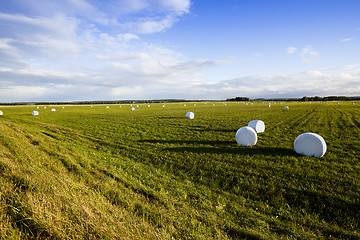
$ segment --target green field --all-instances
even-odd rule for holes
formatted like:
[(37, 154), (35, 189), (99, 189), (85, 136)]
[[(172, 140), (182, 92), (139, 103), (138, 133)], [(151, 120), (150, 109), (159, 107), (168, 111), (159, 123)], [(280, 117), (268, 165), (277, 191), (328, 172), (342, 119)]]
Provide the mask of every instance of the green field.
[[(39, 116), (31, 116), (35, 106), (0, 107), (4, 114), (0, 119), (0, 239), (360, 239), (360, 103), (341, 102), (319, 103), (277, 103), (268, 108), (266, 103), (258, 102), (246, 105), (242, 103), (200, 103), (190, 103), (184, 103), (142, 105), (131, 111), (129, 105), (114, 105), (74, 106), (56, 106), (56, 112), (51, 111), (52, 106), (39, 106)], [(293, 149), (295, 137), (305, 132), (313, 132), (322, 136), (327, 144), (327, 153), (321, 158), (311, 158), (296, 154)], [(259, 134), (256, 146), (246, 147), (235, 144), (235, 134), (237, 129), (256, 119), (264, 120), (266, 127), (265, 132)], [(187, 111), (195, 112), (195, 118), (191, 120), (184, 118)], [(285, 104), (289, 106), (289, 110), (284, 109)]]

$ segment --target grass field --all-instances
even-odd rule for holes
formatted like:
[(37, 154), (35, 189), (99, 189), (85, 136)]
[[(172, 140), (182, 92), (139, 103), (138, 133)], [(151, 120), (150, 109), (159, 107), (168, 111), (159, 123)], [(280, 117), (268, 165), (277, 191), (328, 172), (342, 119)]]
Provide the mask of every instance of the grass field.
[[(253, 104), (233, 103), (222, 104), (182, 103), (163, 104), (141, 105), (134, 111), (130, 111), (130, 105), (114, 105), (74, 106), (56, 107), (56, 112), (51, 111), (52, 106), (39, 106), (39, 116), (31, 116), (35, 106), (0, 107), (4, 114), (0, 119), (0, 239), (360, 239), (360, 103), (299, 103), (273, 104), (268, 108), (266, 103), (257, 102)], [(313, 132), (322, 136), (327, 144), (327, 151), (323, 158), (311, 158), (296, 154), (293, 149), (295, 137), (305, 132)], [(256, 119), (264, 120), (266, 127), (265, 132), (259, 134), (256, 146), (246, 147), (235, 144), (235, 134), (237, 129)], [(191, 120), (184, 118), (187, 111), (195, 112), (195, 118)], [(285, 104), (289, 106), (289, 110), (284, 109)]]

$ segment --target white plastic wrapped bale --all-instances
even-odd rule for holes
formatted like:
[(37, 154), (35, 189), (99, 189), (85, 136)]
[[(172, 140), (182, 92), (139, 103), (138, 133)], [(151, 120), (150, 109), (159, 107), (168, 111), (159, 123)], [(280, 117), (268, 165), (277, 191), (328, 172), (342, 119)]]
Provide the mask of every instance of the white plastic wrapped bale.
[(54, 108), (52, 108), (51, 111), (53, 111), (53, 112), (57, 110)]
[(187, 112), (186, 114), (186, 118), (193, 119), (194, 119), (194, 113), (192, 112)]
[(248, 125), (248, 126), (252, 128), (258, 133), (264, 132), (265, 128), (265, 125), (263, 121), (261, 120), (253, 120), (249, 122)]
[(285, 106), (285, 109), (289, 109), (289, 107), (287, 106)]
[(133, 107), (130, 109), (133, 111), (136, 109)]
[(146, 105), (149, 107), (150, 107), (150, 105)]
[(237, 143), (244, 146), (255, 145), (257, 142), (257, 135), (256, 131), (252, 128), (248, 126), (246, 126), (237, 130), (235, 137)]
[(4, 112), (0, 111), (0, 115), (3, 115), (3, 113)]
[(327, 149), (327, 146), (325, 141), (320, 135), (313, 133), (304, 133), (300, 135), (299, 135), (294, 142), (294, 150), (298, 153), (306, 156), (311, 157), (313, 156), (318, 158), (322, 157), (325, 153)]
[(109, 108), (109, 106), (105, 107), (108, 108)]
[(36, 115), (34, 116), (39, 115), (39, 112), (37, 111), (32, 111), (32, 115)]

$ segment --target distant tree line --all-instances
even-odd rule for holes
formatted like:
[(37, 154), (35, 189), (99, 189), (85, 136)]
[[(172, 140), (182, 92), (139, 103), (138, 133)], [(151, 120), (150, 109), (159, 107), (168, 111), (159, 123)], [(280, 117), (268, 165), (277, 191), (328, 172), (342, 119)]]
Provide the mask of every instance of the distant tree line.
[(249, 101), (253, 100), (270, 101), (347, 101), (360, 100), (360, 96), (349, 97), (347, 96), (331, 96), (321, 97), (317, 96), (311, 97), (305, 96), (302, 98), (263, 98), (251, 99), (247, 97), (241, 97), (229, 98), (225, 100), (228, 101)]
[(229, 98), (225, 100), (227, 101), (250, 101), (250, 98), (246, 97), (236, 97), (234, 98)]
[(333, 96), (321, 97), (317, 96), (311, 97), (304, 96), (300, 101), (347, 101), (356, 100), (360, 100), (360, 96), (353, 97), (343, 96)]

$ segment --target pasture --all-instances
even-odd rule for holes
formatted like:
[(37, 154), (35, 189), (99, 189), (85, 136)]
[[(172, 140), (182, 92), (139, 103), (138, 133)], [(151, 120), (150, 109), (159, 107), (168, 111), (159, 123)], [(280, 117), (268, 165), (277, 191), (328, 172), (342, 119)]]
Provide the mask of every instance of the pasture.
[[(0, 239), (360, 239), (360, 103), (341, 102), (317, 103), (276, 103), (267, 108), (267, 102), (256, 102), (252, 105), (240, 103), (200, 103), (191, 103), (151, 104), (139, 104), (132, 112), (129, 105), (63, 106), (39, 106), (22, 106), (0, 107), (3, 114), (0, 118)], [(295, 138), (303, 132), (312, 132), (321, 135), (327, 143), (327, 151), (322, 158), (311, 158), (294, 153), (293, 146)], [(259, 134), (256, 146), (244, 147), (235, 143), (235, 132), (256, 118), (265, 122), (265, 132)], [(185, 114), (190, 111), (196, 115), (192, 120), (185, 118)], [(38, 116), (31, 116), (34, 110), (40, 111)]]

